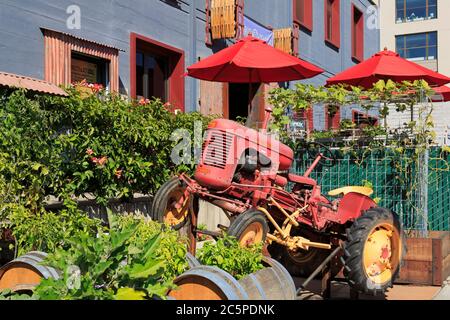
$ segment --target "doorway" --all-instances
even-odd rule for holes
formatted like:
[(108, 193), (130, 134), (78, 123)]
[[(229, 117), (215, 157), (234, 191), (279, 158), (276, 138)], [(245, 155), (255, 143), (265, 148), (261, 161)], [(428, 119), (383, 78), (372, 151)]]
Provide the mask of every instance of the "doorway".
[(228, 92), (229, 98), (228, 114), (230, 120), (243, 120), (243, 118), (247, 118), (249, 115), (249, 90), (251, 90), (251, 94), (252, 108), (258, 108), (259, 104), (260, 88), (262, 87), (260, 83), (255, 83), (250, 85), (242, 83), (229, 83), (229, 88)]

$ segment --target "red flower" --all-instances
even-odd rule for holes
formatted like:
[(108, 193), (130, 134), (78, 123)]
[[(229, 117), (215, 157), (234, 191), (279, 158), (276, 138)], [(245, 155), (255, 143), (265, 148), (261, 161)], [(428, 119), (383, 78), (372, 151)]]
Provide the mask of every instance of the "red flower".
[(103, 158), (98, 159), (98, 164), (102, 166), (106, 164), (108, 159), (106, 156), (101, 157)]
[(144, 106), (150, 104), (150, 100), (148, 99), (141, 98), (138, 103), (140, 104), (138, 105)]
[(95, 152), (91, 149), (89, 147), (86, 151), (86, 153), (89, 155), (91, 155)]

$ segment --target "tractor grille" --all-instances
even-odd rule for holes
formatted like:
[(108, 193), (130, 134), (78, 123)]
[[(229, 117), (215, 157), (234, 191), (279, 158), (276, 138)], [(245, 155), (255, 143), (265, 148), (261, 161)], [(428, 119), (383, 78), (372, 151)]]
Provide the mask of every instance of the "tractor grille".
[(222, 169), (225, 169), (226, 163), (232, 144), (233, 136), (225, 132), (215, 130), (211, 132), (210, 138), (208, 144), (204, 145), (204, 164), (207, 165)]

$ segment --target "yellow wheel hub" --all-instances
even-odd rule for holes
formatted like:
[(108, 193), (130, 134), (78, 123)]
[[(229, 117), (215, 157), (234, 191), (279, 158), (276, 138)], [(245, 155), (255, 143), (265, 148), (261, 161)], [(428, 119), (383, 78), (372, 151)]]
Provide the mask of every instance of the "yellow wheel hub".
[(381, 224), (374, 228), (370, 233), (367, 239), (364, 247), (363, 260), (364, 268), (367, 275), (374, 283), (379, 284), (385, 283), (391, 279), (399, 263), (400, 251), (400, 238), (398, 233), (392, 225), (388, 224)]
[[(166, 211), (164, 215), (164, 222), (171, 226), (175, 226), (181, 223), (185, 220), (189, 213), (189, 206), (190, 204), (189, 197), (185, 197), (183, 188), (179, 187), (172, 190), (168, 196), (167, 206), (166, 207)], [(181, 201), (181, 207), (179, 204)]]
[(261, 242), (263, 238), (263, 227), (260, 223), (256, 222), (254, 222), (249, 225), (243, 232), (239, 240), (240, 245), (244, 247), (247, 247), (251, 245), (256, 244)]

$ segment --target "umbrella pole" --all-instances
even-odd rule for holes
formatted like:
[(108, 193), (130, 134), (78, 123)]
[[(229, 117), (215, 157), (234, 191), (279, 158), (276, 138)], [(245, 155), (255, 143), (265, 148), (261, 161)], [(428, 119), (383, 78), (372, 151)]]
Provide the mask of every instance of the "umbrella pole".
[(250, 117), (251, 113), (252, 101), (252, 69), (249, 68), (248, 70), (249, 72), (249, 80), (248, 97), (248, 116), (246, 117)]

